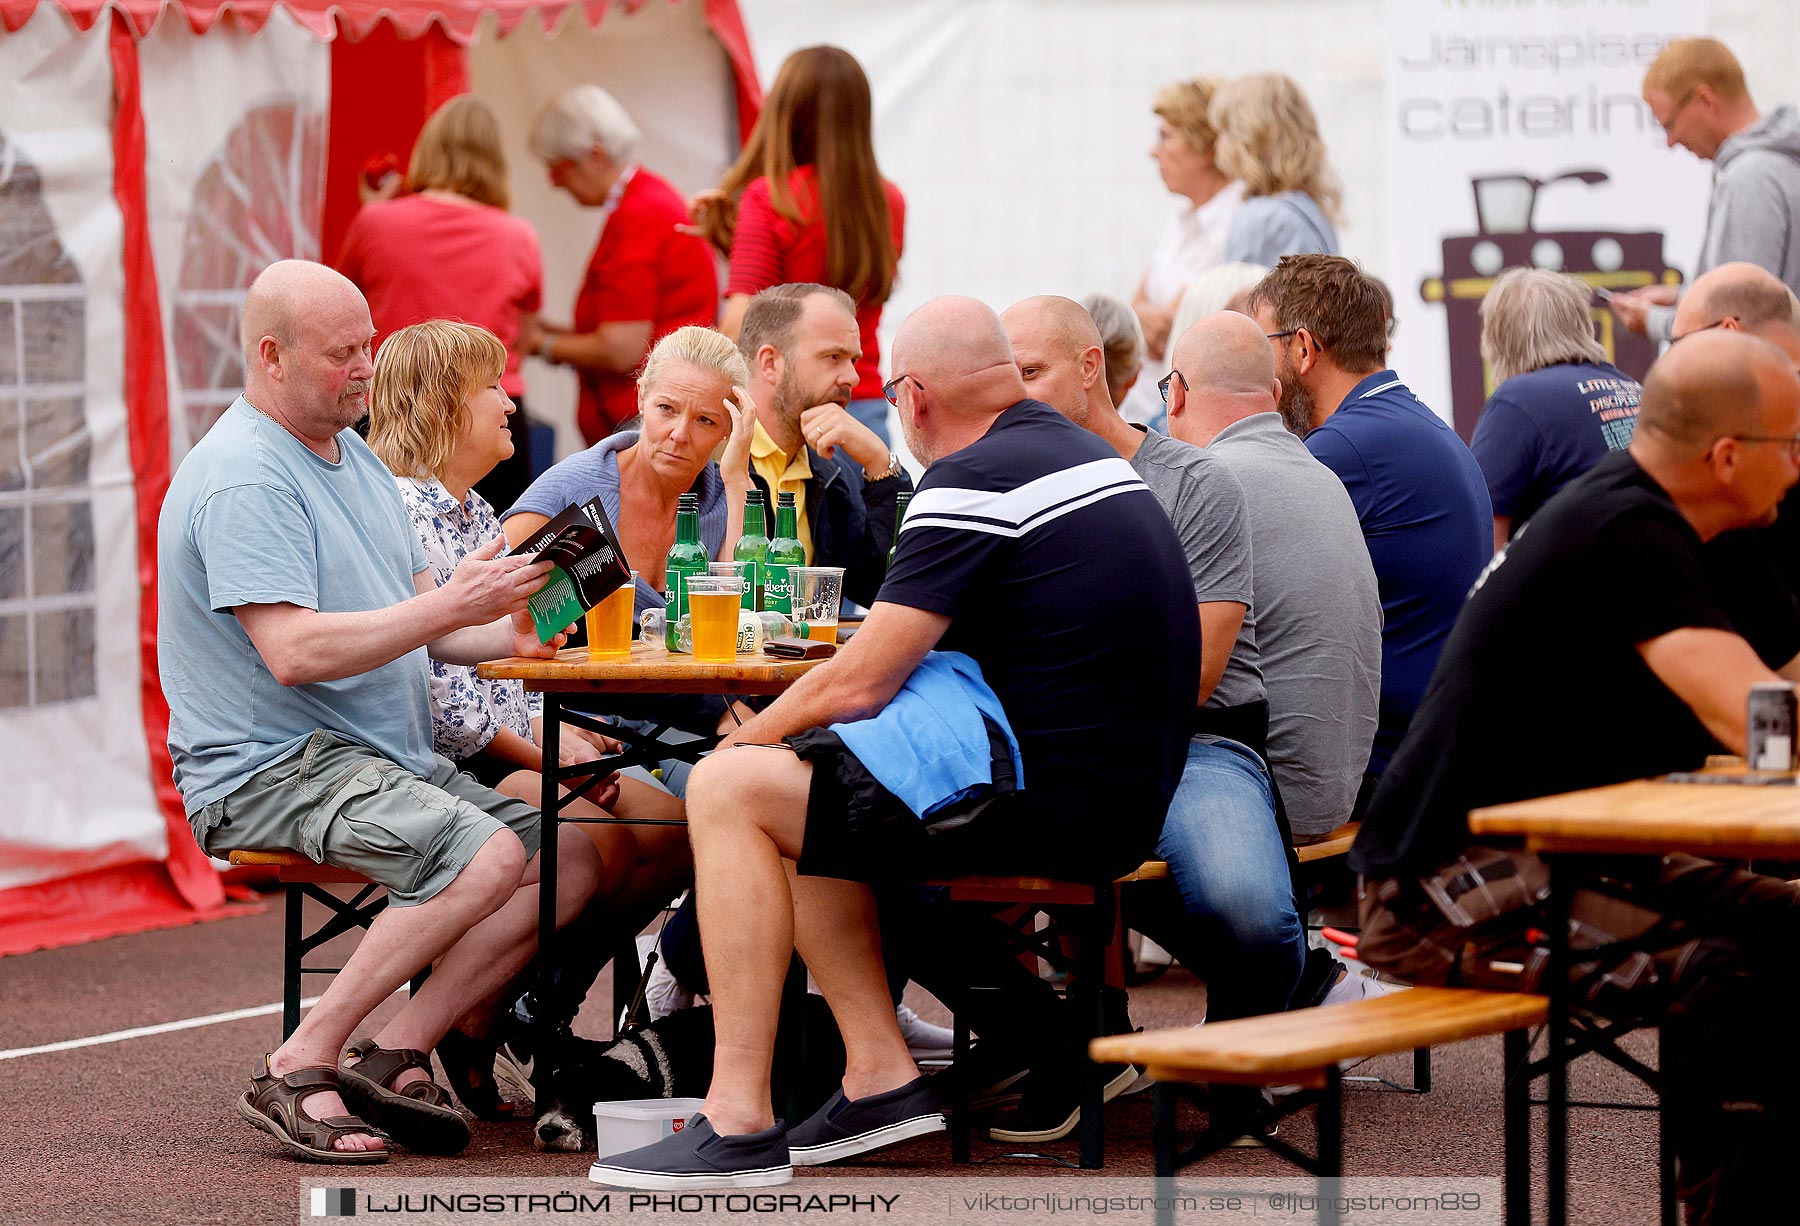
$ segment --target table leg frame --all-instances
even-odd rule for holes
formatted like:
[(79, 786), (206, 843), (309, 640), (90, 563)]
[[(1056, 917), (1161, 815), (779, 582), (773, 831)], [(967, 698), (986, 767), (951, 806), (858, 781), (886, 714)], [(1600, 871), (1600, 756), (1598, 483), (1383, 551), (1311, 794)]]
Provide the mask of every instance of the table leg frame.
[(557, 965), (558, 928), (556, 924), (557, 846), (562, 800), (560, 786), (563, 774), (560, 768), (561, 697), (549, 691), (543, 695), (544, 764), (541, 803), (541, 833), (537, 967), (536, 971), (532, 1045), (534, 1060), (534, 1079), (548, 1068), (548, 1056), (555, 1033), (555, 1022), (550, 1011)]
[(1568, 1067), (1571, 1023), (1570, 1016), (1571, 996), (1568, 933), (1572, 904), (1572, 892), (1568, 869), (1560, 871), (1553, 860), (1547, 863), (1550, 876), (1548, 919), (1548, 1036), (1546, 1152), (1547, 1226), (1566, 1226), (1568, 1186)]

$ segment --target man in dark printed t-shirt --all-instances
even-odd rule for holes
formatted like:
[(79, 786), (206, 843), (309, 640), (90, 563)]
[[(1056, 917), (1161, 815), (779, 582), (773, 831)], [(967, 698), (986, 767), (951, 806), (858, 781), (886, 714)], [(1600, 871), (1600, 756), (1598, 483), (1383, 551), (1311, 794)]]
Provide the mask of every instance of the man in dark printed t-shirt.
[[(815, 669), (696, 768), (687, 791), (698, 903), (718, 1032), (713, 1082), (701, 1113), (662, 1143), (596, 1163), (594, 1178), (616, 1186), (657, 1189), (766, 1186), (787, 1181), (793, 1164), (816, 1165), (943, 1128), (943, 1119), (899, 1032), (881, 960), (871, 883), (969, 871), (1040, 873), (1107, 881), (1151, 852), (1183, 766), (1199, 666), (1199, 624), (1183, 551), (1166, 516), (1139, 476), (1111, 448), (1028, 396), (997, 316), (973, 299), (941, 298), (919, 308), (896, 335), (890, 390), (911, 452), (927, 463), (888, 576), (864, 626), (833, 661)], [(958, 823), (933, 817), (931, 833), (829, 729), (880, 713), (934, 648), (972, 656), (1004, 710), (1021, 752), (1021, 788)], [(771, 1117), (770, 1069), (781, 982), (796, 947), (830, 1004), (847, 1046), (842, 1093), (789, 1131)], [(783, 861), (796, 861), (792, 887)]]
[[(1360, 956), (1372, 966), (1415, 982), (1544, 988), (1527, 977), (1544, 915), (1527, 907), (1468, 924), (1465, 913), (1525, 882), (1527, 900), (1542, 890), (1543, 866), (1516, 846), (1474, 844), (1466, 822), (1471, 809), (1701, 767), (1709, 751), (1745, 752), (1747, 696), (1754, 683), (1800, 678), (1800, 657), (1782, 662), (1779, 678), (1738, 631), (1702, 543), (1774, 519), (1778, 502), (1800, 475), (1800, 384), (1786, 355), (1761, 340), (1721, 330), (1690, 336), (1649, 372), (1634, 440), (1571, 483), (1536, 514), (1483, 574), (1449, 637), (1417, 716), (1369, 805), (1349, 863), (1362, 878)], [(1639, 935), (1649, 955), (1602, 981), (1591, 963), (1574, 967), (1575, 998), (1605, 1016), (1652, 1020), (1662, 1027), (1665, 1121), (1673, 1128), (1689, 1222), (1761, 1220), (1800, 1140), (1792, 1108), (1800, 1089), (1791, 1061), (1774, 1060), (1800, 1007), (1790, 959), (1800, 932), (1800, 896), (1788, 882), (1686, 855), (1578, 858), (1557, 871), (1588, 874), (1598, 887), (1572, 896), (1583, 947)], [(1627, 925), (1614, 895), (1635, 904), (1644, 919)], [(1680, 931), (1647, 927), (1662, 916), (1681, 922)]]

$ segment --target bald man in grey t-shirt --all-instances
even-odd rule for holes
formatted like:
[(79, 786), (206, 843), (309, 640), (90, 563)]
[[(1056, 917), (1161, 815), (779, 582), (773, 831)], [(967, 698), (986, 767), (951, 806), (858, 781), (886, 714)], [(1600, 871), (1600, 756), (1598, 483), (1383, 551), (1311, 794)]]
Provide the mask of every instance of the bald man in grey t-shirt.
[(1187, 557), (1202, 633), (1194, 731), (1183, 776), (1164, 823), (1157, 853), (1168, 862), (1185, 911), (1178, 915), (1146, 914), (1136, 923), (1208, 982), (1208, 1017), (1219, 1020), (1284, 1010), (1299, 975), (1304, 949), (1271, 774), (1263, 756), (1269, 721), (1255, 627), (1251, 521), (1245, 491), (1226, 465), (1199, 448), (1127, 424), (1110, 403), (1099, 334), (1081, 305), (1065, 298), (1041, 297), (1018, 303), (1001, 316), (1028, 392), (1107, 442), (1129, 461), (1170, 517)]
[(1170, 429), (1177, 438), (1203, 448), (1238, 476), (1248, 503), (1255, 582), (1249, 622), (1257, 640), (1261, 672), (1270, 707), (1268, 753), (1296, 842), (1311, 841), (1353, 818), (1378, 716), (1382, 615), (1377, 582), (1354, 508), (1341, 483), (1281, 423), (1271, 347), (1252, 319), (1223, 311), (1200, 320), (1175, 344)]

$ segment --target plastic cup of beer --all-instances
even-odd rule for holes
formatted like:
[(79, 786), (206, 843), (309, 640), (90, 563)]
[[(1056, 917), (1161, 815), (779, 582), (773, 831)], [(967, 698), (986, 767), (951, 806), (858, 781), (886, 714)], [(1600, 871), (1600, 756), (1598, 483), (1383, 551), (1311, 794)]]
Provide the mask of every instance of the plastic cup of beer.
[(639, 573), (632, 571), (630, 580), (589, 610), (586, 615), (586, 631), (590, 659), (619, 657), (629, 655), (633, 641), (635, 589)]
[(745, 599), (754, 595), (749, 590), (752, 563), (748, 561), (734, 561), (710, 562), (708, 566), (710, 576), (736, 578), (740, 585), (740, 607), (754, 610), (754, 599)]
[(793, 586), (793, 620), (807, 624), (807, 638), (833, 643), (837, 642), (837, 624), (842, 598), (844, 567), (791, 567), (790, 574)]
[(731, 661), (736, 655), (738, 615), (743, 581), (737, 576), (693, 576), (687, 582), (687, 588), (693, 656), (697, 661)]

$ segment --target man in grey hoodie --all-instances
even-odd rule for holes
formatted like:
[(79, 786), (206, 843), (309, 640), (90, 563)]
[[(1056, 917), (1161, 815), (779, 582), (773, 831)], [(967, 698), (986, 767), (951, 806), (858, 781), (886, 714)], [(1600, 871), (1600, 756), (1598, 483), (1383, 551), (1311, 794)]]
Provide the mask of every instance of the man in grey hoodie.
[[(1694, 271), (1696, 277), (1722, 264), (1741, 260), (1764, 268), (1800, 292), (1800, 112), (1786, 103), (1761, 114), (1749, 94), (1740, 64), (1727, 46), (1709, 37), (1673, 40), (1648, 67), (1642, 87), (1644, 100), (1665, 134), (1665, 140), (1715, 164), (1703, 246)], [(1625, 326), (1660, 342), (1671, 339), (1677, 288), (1654, 286), (1611, 298), (1611, 308)]]

